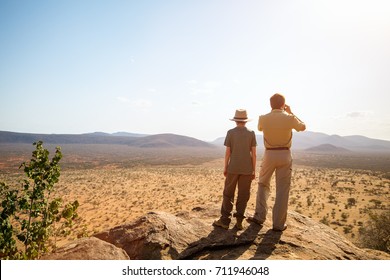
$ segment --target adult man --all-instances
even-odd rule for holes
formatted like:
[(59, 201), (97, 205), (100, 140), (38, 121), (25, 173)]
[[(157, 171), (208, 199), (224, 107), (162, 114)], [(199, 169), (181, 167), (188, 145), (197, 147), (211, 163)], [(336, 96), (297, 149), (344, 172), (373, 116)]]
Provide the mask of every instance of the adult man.
[(236, 211), (235, 216), (237, 221), (235, 227), (240, 230), (243, 228), (242, 223), (244, 218), (244, 214), (250, 195), (250, 189), (252, 180), (255, 178), (256, 160), (256, 140), (254, 131), (250, 130), (245, 126), (247, 121), (249, 121), (246, 110), (240, 109), (235, 111), (235, 116), (231, 120), (236, 122), (236, 127), (228, 131), (225, 140), (224, 145), (226, 146), (224, 171), (225, 181), (221, 211), (221, 216), (219, 220), (215, 221), (212, 225), (226, 229), (228, 229), (231, 221), (231, 212), (233, 208), (234, 195), (237, 184), (238, 186), (238, 194), (236, 204)]
[(291, 108), (285, 104), (285, 98), (283, 95), (276, 93), (270, 99), (272, 111), (265, 115), (259, 117), (258, 129), (263, 132), (265, 150), (260, 171), (255, 213), (253, 217), (248, 218), (248, 221), (263, 224), (266, 219), (268, 209), (267, 202), (270, 192), (270, 183), (272, 175), (275, 171), (276, 183), (276, 197), (273, 209), (273, 230), (278, 231), (282, 231), (287, 228), (286, 221), (292, 169), (292, 159), (290, 150), (292, 142), (292, 129), (303, 132), (306, 128), (305, 124), (291, 112)]

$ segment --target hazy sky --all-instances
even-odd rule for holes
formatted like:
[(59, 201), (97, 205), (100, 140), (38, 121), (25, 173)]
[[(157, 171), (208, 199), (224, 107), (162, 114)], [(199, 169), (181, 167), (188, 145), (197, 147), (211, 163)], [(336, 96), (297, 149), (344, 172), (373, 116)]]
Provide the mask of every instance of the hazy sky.
[(122, 131), (152, 134), (169, 132), (210, 140), (223, 136), (234, 125), (230, 120), (236, 108), (246, 108), (253, 121), (247, 125), (256, 131), (258, 115), (270, 112), (269, 97), (276, 92), (283, 93), (294, 113), (307, 123), (307, 130), (342, 135), (364, 135), (369, 137), (390, 140), (390, 18), (390, 0), (369, 0), (365, 1), (353, 0), (236, 0), (96, 1), (28, 1), (0, 0), (0, 130), (40, 133), (82, 133), (99, 131), (110, 132)]

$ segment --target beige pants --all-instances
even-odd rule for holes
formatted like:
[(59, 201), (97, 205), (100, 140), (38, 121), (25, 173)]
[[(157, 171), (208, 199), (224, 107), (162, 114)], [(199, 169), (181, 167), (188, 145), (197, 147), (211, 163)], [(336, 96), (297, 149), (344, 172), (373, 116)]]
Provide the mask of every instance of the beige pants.
[(261, 166), (259, 179), (255, 213), (254, 218), (255, 218), (263, 223), (266, 219), (268, 208), (267, 201), (270, 194), (270, 182), (273, 174), (275, 171), (276, 185), (276, 197), (272, 213), (273, 223), (273, 229), (283, 229), (286, 222), (289, 194), (291, 182), (292, 166), (292, 158), (290, 150), (266, 150), (264, 154)]

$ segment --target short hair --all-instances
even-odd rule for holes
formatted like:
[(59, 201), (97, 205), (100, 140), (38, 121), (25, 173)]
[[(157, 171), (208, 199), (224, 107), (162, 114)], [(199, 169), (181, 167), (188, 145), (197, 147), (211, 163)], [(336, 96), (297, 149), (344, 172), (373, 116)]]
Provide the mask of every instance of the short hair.
[(270, 99), (270, 104), (272, 109), (281, 109), (281, 108), (285, 103), (285, 98), (282, 94), (276, 93)]

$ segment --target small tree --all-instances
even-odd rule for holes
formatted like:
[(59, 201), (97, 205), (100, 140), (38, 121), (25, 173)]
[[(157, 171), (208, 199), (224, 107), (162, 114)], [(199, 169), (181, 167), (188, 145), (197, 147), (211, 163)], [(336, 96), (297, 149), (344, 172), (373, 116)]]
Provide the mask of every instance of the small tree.
[(356, 199), (354, 198), (348, 198), (347, 203), (348, 201), (348, 206), (351, 207), (356, 205)]
[(322, 223), (329, 226), (330, 222), (327, 216), (323, 216), (323, 218), (319, 221)]
[(341, 215), (342, 221), (345, 222), (346, 222), (349, 216), (349, 214), (345, 212), (344, 211)]
[(370, 219), (367, 224), (359, 229), (359, 236), (363, 246), (369, 248), (379, 250), (390, 253), (390, 210), (382, 212), (379, 216), (379, 214), (373, 212), (369, 212)]
[(50, 244), (50, 237), (59, 234), (63, 235), (69, 233), (69, 229), (72, 225), (72, 221), (77, 217), (77, 209), (79, 205), (77, 201), (67, 204), (62, 207), (62, 198), (51, 198), (55, 184), (59, 181), (60, 171), (59, 162), (62, 157), (61, 149), (57, 147), (54, 157), (49, 161), (49, 151), (43, 148), (43, 143), (40, 141), (33, 144), (37, 148), (33, 152), (31, 162), (25, 162), (21, 164), (20, 169), (22, 167), (28, 179), (24, 180), (20, 189), (16, 188), (11, 189), (4, 183), (0, 183), (0, 195), (1, 199), (0, 218), (0, 257), (10, 259), (35, 259), (40, 257), (42, 253), (47, 252), (50, 247), (56, 247)]

